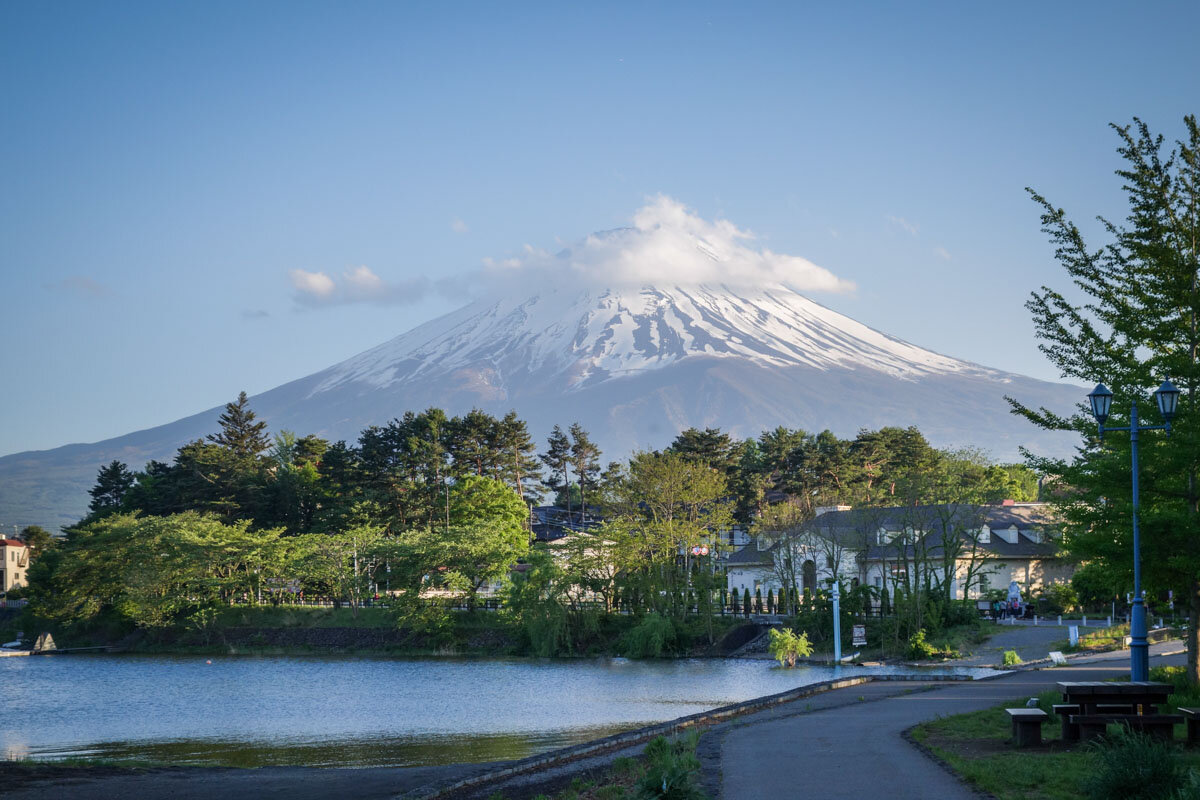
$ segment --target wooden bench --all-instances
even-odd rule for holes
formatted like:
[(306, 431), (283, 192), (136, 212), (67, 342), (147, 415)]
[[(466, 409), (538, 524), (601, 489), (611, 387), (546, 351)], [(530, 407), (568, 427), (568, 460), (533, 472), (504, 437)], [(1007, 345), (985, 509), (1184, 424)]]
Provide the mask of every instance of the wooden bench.
[(1071, 742), (1079, 740), (1080, 736), (1079, 726), (1070, 721), (1070, 716), (1080, 714), (1080, 706), (1077, 704), (1054, 704), (1053, 709), (1054, 713), (1060, 718), (1061, 724), (1061, 731), (1063, 741)]
[(1169, 741), (1173, 738), (1175, 725), (1184, 722), (1184, 716), (1177, 714), (1151, 714), (1147, 715), (1125, 714), (1084, 714), (1069, 716), (1070, 723), (1078, 726), (1082, 741), (1089, 741), (1105, 734), (1108, 724), (1123, 724), (1133, 730), (1145, 733), (1155, 738)]
[(1200, 742), (1200, 708), (1192, 707), (1181, 707), (1177, 709), (1179, 714), (1183, 716), (1186, 722), (1187, 740), (1188, 744), (1194, 744)]
[(1020, 708), (1007, 708), (1006, 712), (1012, 721), (1012, 733), (1014, 743), (1019, 747), (1036, 746), (1042, 744), (1041, 726), (1048, 721), (1049, 717), (1042, 709)]

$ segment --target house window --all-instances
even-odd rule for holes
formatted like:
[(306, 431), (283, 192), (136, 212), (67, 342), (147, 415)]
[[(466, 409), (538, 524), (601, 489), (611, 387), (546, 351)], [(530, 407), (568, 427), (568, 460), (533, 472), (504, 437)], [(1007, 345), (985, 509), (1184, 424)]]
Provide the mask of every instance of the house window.
[(990, 590), (989, 580), (987, 575), (980, 575), (978, 581), (978, 588), (981, 593), (985, 593)]
[(985, 525), (980, 531), (979, 540), (980, 544), (989, 544), (991, 541), (991, 532), (989, 527)]
[(826, 567), (832, 571), (834, 564), (832, 555), (826, 555)]
[(874, 586), (877, 588), (882, 588), (882, 577), (876, 576), (874, 579)]

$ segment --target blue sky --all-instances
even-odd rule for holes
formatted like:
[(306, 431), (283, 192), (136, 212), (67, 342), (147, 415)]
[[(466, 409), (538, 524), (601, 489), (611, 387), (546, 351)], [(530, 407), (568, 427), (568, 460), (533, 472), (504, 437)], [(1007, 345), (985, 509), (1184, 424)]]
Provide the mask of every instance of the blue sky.
[[(665, 193), (707, 219), (728, 218), (772, 251), (803, 257), (858, 286), (854, 293), (811, 296), (878, 329), (950, 355), (1042, 378), (1057, 377), (1038, 351), (1023, 301), (1038, 284), (1064, 284), (1023, 187), (1034, 185), (1092, 231), (1094, 215), (1122, 212), (1111, 123), (1138, 115), (1172, 138), (1184, 114), (1200, 112), (1199, 4), (1189, 3), (822, 4), (779, 3), (52, 3), (11, 1), (0, 5), (0, 274), (5, 333), (0, 354), (0, 454), (100, 439), (171, 420), (317, 371), (459, 305), (456, 298), (417, 290), (421, 281), (471, 274), (487, 258), (504, 259), (527, 245), (548, 249), (627, 222), (649, 197)], [(390, 290), (372, 301), (314, 305), (297, 301), (293, 271), (339, 276), (364, 266)]]

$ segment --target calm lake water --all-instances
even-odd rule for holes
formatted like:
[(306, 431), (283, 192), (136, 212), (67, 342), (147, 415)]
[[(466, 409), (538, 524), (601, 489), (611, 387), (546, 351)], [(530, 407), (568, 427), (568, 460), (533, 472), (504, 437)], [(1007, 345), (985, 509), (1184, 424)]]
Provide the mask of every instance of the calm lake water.
[(776, 667), (774, 662), (751, 660), (632, 661), (611, 658), (581, 661), (285, 657), (206, 657), (72, 655), (0, 659), (0, 758), (96, 757), (230, 765), (411, 766), (512, 759), (843, 675), (864, 674), (869, 668)]

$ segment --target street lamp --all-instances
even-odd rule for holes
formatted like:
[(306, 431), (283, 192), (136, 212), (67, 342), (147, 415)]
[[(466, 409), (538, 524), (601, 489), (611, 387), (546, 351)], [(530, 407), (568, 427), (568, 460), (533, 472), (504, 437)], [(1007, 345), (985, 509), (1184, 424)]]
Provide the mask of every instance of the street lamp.
[(1129, 426), (1105, 428), (1105, 423), (1111, 409), (1113, 393), (1101, 383), (1088, 395), (1093, 415), (1097, 421), (1101, 440), (1106, 431), (1129, 431), (1131, 438), (1132, 466), (1132, 503), (1134, 588), (1131, 612), (1131, 681), (1148, 681), (1148, 647), (1144, 601), (1141, 586), (1140, 543), (1138, 512), (1139, 502), (1138, 440), (1140, 431), (1163, 429), (1170, 435), (1171, 422), (1175, 416), (1180, 392), (1169, 380), (1165, 380), (1154, 394), (1160, 414), (1164, 421), (1164, 425), (1146, 426), (1139, 425), (1136, 399), (1132, 402)]

